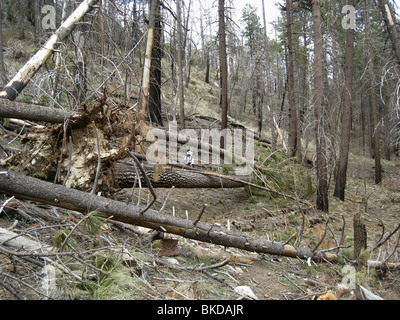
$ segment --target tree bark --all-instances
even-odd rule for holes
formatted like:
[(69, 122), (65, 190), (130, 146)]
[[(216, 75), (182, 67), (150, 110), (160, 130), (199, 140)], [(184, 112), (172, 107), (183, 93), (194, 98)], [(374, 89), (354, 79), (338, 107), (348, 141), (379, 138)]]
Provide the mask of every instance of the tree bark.
[(160, 0), (151, 0), (156, 2), (155, 5), (155, 13), (154, 11), (155, 19), (154, 34), (152, 50), (151, 59), (150, 77), (149, 90), (149, 99), (148, 103), (149, 107), (149, 113), (151, 122), (155, 123), (158, 125), (162, 126), (163, 121), (162, 120), (161, 93), (161, 67), (162, 51), (161, 36), (162, 32), (161, 21), (160, 4)]
[[(271, 128), (271, 133), (272, 141), (274, 141), (275, 134), (275, 118), (273, 114), (270, 109), (271, 97), (273, 96), (272, 89), (272, 83), (270, 73), (271, 75), (271, 66), (269, 61), (270, 59), (270, 50), (267, 32), (266, 12), (265, 7), (265, 0), (262, 0), (263, 22), (263, 37), (265, 49), (265, 63), (266, 81), (265, 100), (265, 104), (267, 108), (269, 113), (268, 115), (270, 128)], [(262, 126), (262, 119), (260, 119), (261, 123)], [(276, 145), (273, 143), (274, 147)]]
[[(227, 121), (228, 109), (228, 71), (227, 62), (226, 43), (225, 20), (225, 0), (219, 0), (218, 12), (219, 14), (219, 48), (220, 70), (220, 81), (221, 91), (220, 95), (221, 113), (221, 128), (222, 130), (227, 128), (228, 120)], [(225, 139), (221, 143), (221, 148), (224, 148), (225, 144)]]
[(206, 70), (205, 79), (205, 83), (209, 84), (210, 82), (210, 56), (209, 49), (207, 46), (206, 61)]
[(74, 113), (66, 110), (47, 107), (30, 104), (20, 102), (5, 100), (0, 100), (0, 117), (9, 118), (14, 118), (26, 120), (36, 121), (40, 121), (52, 123), (62, 123), (66, 120), (74, 115)]
[(6, 99), (0, 101), (0, 117), (9, 118), (51, 123), (63, 123), (69, 119), (68, 127), (72, 129), (79, 128), (86, 126), (94, 120), (98, 118), (98, 113), (103, 111), (103, 107), (105, 104), (106, 97), (104, 95), (102, 99), (89, 108), (81, 109), (74, 112), (50, 107), (41, 106), (19, 102), (6, 100)]
[[(345, 197), (345, 191), (347, 176), (347, 172), (348, 156), (350, 144), (350, 137), (352, 121), (352, 96), (353, 72), (354, 66), (353, 62), (354, 50), (354, 29), (350, 27), (347, 29), (346, 36), (346, 47), (345, 70), (345, 84), (343, 90), (342, 109), (341, 120), (342, 124), (341, 129), (341, 136), (339, 161), (337, 166), (336, 181), (334, 193), (334, 196), (338, 197), (340, 200), (344, 201)], [(348, 0), (348, 5), (354, 6), (355, 2), (354, 0)]]
[(293, 26), (293, 20), (292, 16), (293, 12), (292, 7), (292, 0), (286, 0), (287, 23), (288, 58), (288, 82), (289, 104), (289, 129), (288, 146), (287, 146), (290, 158), (296, 156), (297, 152), (297, 116), (296, 103), (295, 90), (294, 67), (295, 53), (294, 53)]
[(368, 260), (367, 264), (369, 268), (389, 270), (393, 271), (397, 271), (400, 270), (400, 263), (396, 263), (384, 262), (380, 261)]
[(316, 204), (318, 209), (327, 212), (329, 208), (328, 203), (327, 165), (325, 155), (325, 144), (323, 111), (323, 46), (321, 28), (321, 5), (319, 0), (313, 0), (313, 18), (314, 22), (313, 26), (314, 30), (314, 70), (315, 74), (314, 78), (315, 84), (315, 103), (314, 108), (316, 140), (316, 155), (317, 159), (316, 163), (317, 179), (317, 199)]
[(156, 1), (151, 1), (149, 5), (150, 9), (149, 18), (149, 27), (147, 35), (147, 42), (146, 46), (145, 59), (143, 68), (142, 85), (141, 100), (142, 98), (142, 106), (137, 116), (137, 120), (138, 124), (141, 121), (146, 122), (147, 117), (148, 113), (148, 103), (150, 83), (150, 74), (151, 66), (152, 52), (154, 40), (155, 17), (156, 5), (157, 5)]
[(177, 38), (178, 46), (177, 44), (178, 56), (178, 85), (179, 107), (179, 111), (180, 129), (185, 129), (185, 122), (184, 99), (184, 94), (183, 73), (183, 69), (184, 51), (182, 31), (183, 24), (182, 23), (181, 0), (176, 0), (177, 20), (177, 34), (178, 40)]
[(2, 0), (0, 0), (0, 87), (3, 87), (8, 81), (7, 74), (4, 62), (3, 45), (3, 38), (2, 23), (3, 19), (2, 8)]
[(394, 20), (387, 0), (379, 0), (379, 6), (381, 10), (387, 29), (388, 32), (392, 43), (393, 49), (397, 59), (399, 67), (400, 67), (400, 38), (399, 38), (396, 26), (395, 20)]
[(5, 194), (12, 195), (18, 198), (30, 200), (85, 213), (96, 211), (104, 214), (111, 219), (181, 236), (187, 238), (229, 247), (234, 247), (248, 251), (305, 259), (311, 258), (315, 261), (327, 261), (336, 262), (338, 259), (337, 255), (326, 252), (314, 252), (309, 249), (252, 237), (246, 234), (231, 231), (197, 221), (193, 221), (163, 214), (155, 210), (150, 209), (144, 212), (144, 207), (124, 203), (47, 182), (8, 171), (0, 171), (0, 192)]
[(359, 258), (361, 251), (366, 249), (367, 247), (367, 235), (366, 228), (365, 224), (362, 223), (361, 218), (359, 213), (354, 214), (353, 223), (354, 240), (353, 255), (353, 259), (356, 260)]
[(372, 117), (372, 127), (370, 133), (370, 138), (372, 142), (373, 148), (373, 153), (375, 165), (375, 184), (379, 184), (382, 179), (381, 152), (380, 151), (380, 126), (378, 122), (377, 100), (376, 99), (375, 84), (374, 61), (371, 43), (370, 21), (369, 15), (367, 7), (365, 11), (365, 16), (367, 43), (368, 48), (370, 48), (368, 51), (368, 56), (369, 66), (368, 64), (370, 89), (369, 98), (370, 96), (369, 103), (370, 110)]
[(22, 91), (36, 73), (52, 54), (62, 41), (66, 39), (73, 29), (75, 25), (91, 8), (98, 0), (84, 0), (68, 18), (56, 31), (39, 51), (23, 66), (9, 83), (5, 87), (0, 93), (0, 98), (11, 100), (14, 100)]
[(84, 51), (85, 40), (84, 31), (79, 29), (78, 31), (74, 32), (72, 36), (75, 47), (75, 52), (76, 60), (74, 74), (74, 90), (73, 90), (75, 101), (75, 105), (79, 105), (84, 102), (86, 98), (87, 88), (87, 72), (86, 59), (86, 55)]

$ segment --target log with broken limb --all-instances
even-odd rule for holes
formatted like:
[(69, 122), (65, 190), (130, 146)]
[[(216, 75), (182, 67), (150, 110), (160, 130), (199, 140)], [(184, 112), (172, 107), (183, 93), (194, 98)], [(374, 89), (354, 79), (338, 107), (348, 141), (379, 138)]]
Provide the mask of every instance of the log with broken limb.
[(103, 214), (111, 219), (181, 236), (187, 238), (229, 247), (234, 247), (248, 251), (305, 259), (311, 258), (315, 261), (325, 261), (336, 262), (338, 259), (337, 255), (327, 252), (318, 252), (310, 249), (253, 237), (244, 233), (240, 233), (210, 225), (199, 221), (195, 224), (193, 221), (163, 214), (158, 211), (151, 209), (143, 212), (144, 207), (125, 203), (48, 182), (9, 171), (0, 171), (0, 193), (12, 195), (17, 198), (30, 200), (85, 213), (96, 211)]
[(18, 72), (14, 77), (3, 89), (0, 93), (0, 98), (11, 100), (14, 100), (21, 92), (40, 68), (44, 64), (57, 48), (61, 42), (65, 40), (73, 29), (77, 22), (79, 22), (82, 18), (93, 6), (98, 0), (84, 0), (67, 19), (55, 32), (44, 45)]
[[(143, 165), (144, 169), (147, 176), (148, 176), (153, 187), (172, 188), (170, 187), (181, 188), (237, 188), (245, 186), (245, 182), (249, 180), (249, 176), (238, 176), (236, 180), (232, 177), (222, 175), (214, 176), (198, 170), (191, 170), (190, 168), (182, 166), (180, 167), (181, 168), (169, 165)], [(135, 168), (135, 163), (127, 160), (121, 160), (114, 163), (111, 168), (111, 173), (114, 186), (120, 188), (129, 188), (133, 186), (137, 177), (137, 171)], [(142, 185), (145, 186), (146, 184), (141, 175), (141, 179)]]

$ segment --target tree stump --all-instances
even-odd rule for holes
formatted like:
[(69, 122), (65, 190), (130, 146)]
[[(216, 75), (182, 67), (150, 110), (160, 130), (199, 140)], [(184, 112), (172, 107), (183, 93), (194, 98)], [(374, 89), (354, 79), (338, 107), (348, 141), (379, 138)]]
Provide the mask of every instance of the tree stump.
[(366, 249), (367, 247), (367, 235), (366, 228), (365, 224), (362, 223), (361, 218), (359, 213), (355, 213), (353, 220), (354, 240), (354, 246), (353, 257), (355, 261), (359, 258), (361, 251)]

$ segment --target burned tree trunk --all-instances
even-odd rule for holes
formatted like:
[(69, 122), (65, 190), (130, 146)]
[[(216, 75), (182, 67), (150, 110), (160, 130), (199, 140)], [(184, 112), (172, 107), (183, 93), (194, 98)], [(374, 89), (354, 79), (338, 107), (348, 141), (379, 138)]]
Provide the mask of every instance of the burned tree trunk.
[(151, 58), (150, 76), (149, 89), (148, 106), (149, 110), (149, 114), (151, 122), (161, 126), (163, 125), (162, 116), (161, 95), (162, 79), (162, 57), (163, 53), (162, 42), (162, 17), (160, 11), (160, 0), (151, 0), (156, 2), (155, 6), (154, 19), (154, 34)]
[[(220, 70), (220, 95), (221, 117), (221, 128), (222, 130), (227, 128), (228, 121), (227, 118), (229, 106), (228, 95), (228, 68), (227, 63), (226, 42), (225, 19), (225, 0), (219, 0), (218, 3), (219, 29), (218, 33), (219, 41), (219, 48)], [(226, 141), (222, 139), (221, 143), (221, 147), (225, 148)], [(224, 137), (221, 138), (225, 139)]]
[(185, 104), (184, 99), (185, 97), (184, 92), (183, 77), (184, 67), (183, 63), (184, 59), (184, 50), (182, 30), (183, 26), (182, 21), (181, 4), (181, 0), (176, 0), (177, 25), (177, 38), (178, 46), (177, 44), (178, 55), (177, 59), (178, 65), (178, 84), (179, 106), (179, 113), (180, 129), (185, 129)]

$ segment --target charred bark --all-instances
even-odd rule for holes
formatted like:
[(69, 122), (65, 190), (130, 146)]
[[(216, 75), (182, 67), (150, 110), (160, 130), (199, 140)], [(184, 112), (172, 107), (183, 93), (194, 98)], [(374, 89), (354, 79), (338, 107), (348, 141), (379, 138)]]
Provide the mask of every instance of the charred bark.
[(163, 125), (162, 117), (161, 94), (161, 81), (162, 67), (161, 63), (162, 57), (162, 45), (161, 41), (162, 31), (160, 7), (160, 0), (151, 0), (156, 2), (154, 16), (155, 14), (154, 30), (154, 34), (152, 50), (151, 59), (150, 76), (148, 105), (149, 109), (149, 114), (151, 122), (161, 126)]

